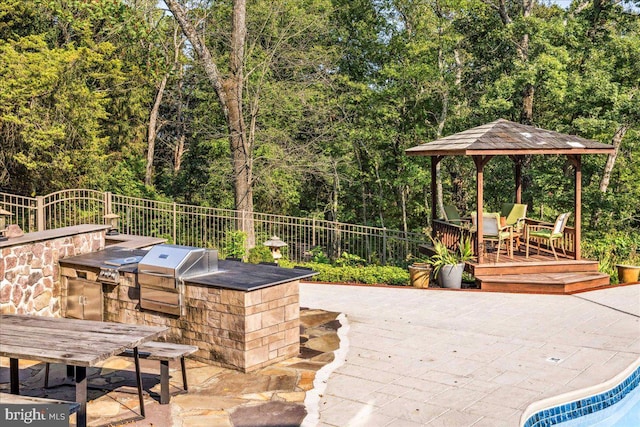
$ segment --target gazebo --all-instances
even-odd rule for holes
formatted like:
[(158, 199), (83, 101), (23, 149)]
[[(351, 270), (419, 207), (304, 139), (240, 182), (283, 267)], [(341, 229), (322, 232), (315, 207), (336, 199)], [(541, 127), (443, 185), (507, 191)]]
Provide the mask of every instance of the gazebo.
[[(476, 202), (477, 218), (477, 229), (482, 229), (483, 197), (483, 169), (494, 156), (507, 156), (515, 163), (515, 203), (521, 203), (522, 191), (522, 165), (525, 155), (566, 155), (574, 169), (575, 207), (575, 248), (574, 257), (576, 261), (581, 259), (580, 247), (581, 229), (581, 203), (582, 183), (581, 156), (585, 154), (609, 154), (614, 152), (614, 147), (591, 140), (572, 135), (564, 134), (514, 122), (503, 119), (498, 120), (455, 134), (413, 147), (406, 150), (406, 155), (431, 157), (431, 194), (432, 220), (436, 220), (436, 167), (445, 156), (470, 156), (476, 167), (477, 198)], [(478, 264), (482, 264), (484, 243), (482, 233), (476, 233), (476, 249)]]

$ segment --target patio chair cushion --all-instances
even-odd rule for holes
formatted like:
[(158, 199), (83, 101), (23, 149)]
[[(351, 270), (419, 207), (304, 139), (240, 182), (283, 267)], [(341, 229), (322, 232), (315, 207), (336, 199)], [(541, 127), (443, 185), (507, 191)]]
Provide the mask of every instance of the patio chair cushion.
[(552, 239), (559, 238), (563, 237), (563, 233), (552, 233), (552, 230), (548, 229), (542, 229), (538, 230), (532, 231), (529, 234), (530, 237), (539, 237), (548, 239), (550, 238)]

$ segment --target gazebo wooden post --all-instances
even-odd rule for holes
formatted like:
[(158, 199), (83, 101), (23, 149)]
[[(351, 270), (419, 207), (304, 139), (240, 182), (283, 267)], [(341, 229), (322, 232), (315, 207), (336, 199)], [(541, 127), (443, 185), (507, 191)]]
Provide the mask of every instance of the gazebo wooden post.
[(575, 260), (581, 260), (581, 203), (582, 181), (581, 161), (581, 157), (578, 153), (577, 155), (569, 155), (568, 158), (574, 167), (575, 179), (574, 203), (575, 209)]
[(430, 185), (431, 193), (431, 234), (434, 239), (435, 237), (435, 231), (434, 222), (437, 216), (437, 188), (436, 184), (437, 166), (439, 162), (443, 159), (443, 156), (431, 156), (431, 181)]
[(476, 245), (475, 249), (477, 254), (478, 264), (482, 264), (484, 256), (484, 244), (482, 231), (483, 229), (483, 168), (493, 156), (472, 156), (474, 162), (476, 166), (476, 173), (477, 195), (476, 201), (477, 207), (476, 232)]

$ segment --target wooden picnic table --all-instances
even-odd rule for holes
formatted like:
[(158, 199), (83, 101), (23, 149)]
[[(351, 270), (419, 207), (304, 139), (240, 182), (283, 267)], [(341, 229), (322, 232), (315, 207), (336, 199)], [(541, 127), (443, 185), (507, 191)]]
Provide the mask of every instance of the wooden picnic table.
[(86, 410), (87, 396), (87, 387), (86, 368), (95, 366), (101, 362), (128, 349), (133, 349), (140, 406), (140, 415), (144, 417), (144, 405), (142, 391), (142, 381), (137, 346), (163, 335), (168, 328), (160, 327), (51, 317), (14, 315), (0, 315), (0, 355), (10, 359), (10, 390), (12, 394), (19, 394), (19, 372), (18, 363), (19, 359), (33, 360), (52, 363), (61, 363), (75, 368), (75, 399), (80, 406), (77, 413), (77, 426), (82, 427), (86, 426), (87, 418)]

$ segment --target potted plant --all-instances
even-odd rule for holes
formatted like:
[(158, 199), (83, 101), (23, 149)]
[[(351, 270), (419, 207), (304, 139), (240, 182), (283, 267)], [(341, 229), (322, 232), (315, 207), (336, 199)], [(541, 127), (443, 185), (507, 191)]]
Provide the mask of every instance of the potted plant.
[(420, 257), (410, 257), (414, 261), (408, 267), (410, 278), (410, 285), (417, 288), (428, 288), (429, 284), (430, 277), (432, 270), (431, 264), (428, 260)]
[(462, 282), (462, 276), (464, 269), (464, 263), (472, 258), (473, 252), (470, 238), (466, 237), (461, 240), (456, 251), (450, 251), (444, 243), (437, 239), (432, 239), (434, 247), (435, 254), (430, 258), (429, 262), (433, 268), (435, 278), (437, 278), (442, 287), (460, 289)]

